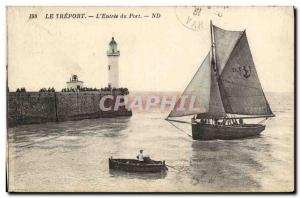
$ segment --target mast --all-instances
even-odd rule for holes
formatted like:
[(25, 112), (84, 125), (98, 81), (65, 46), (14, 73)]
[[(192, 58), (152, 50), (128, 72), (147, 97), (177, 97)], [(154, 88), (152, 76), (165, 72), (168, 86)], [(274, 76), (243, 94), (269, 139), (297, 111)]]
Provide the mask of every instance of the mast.
[(216, 65), (215, 49), (215, 42), (213, 34), (213, 27), (211, 19), (210, 21), (210, 27), (211, 43), (211, 50), (212, 58), (211, 60), (212, 66), (215, 72), (217, 70)]
[(213, 114), (215, 118), (219, 118), (221, 114), (222, 116), (220, 117), (226, 117), (226, 113), (224, 107), (224, 105), (222, 99), (223, 94), (221, 91), (221, 86), (222, 86), (220, 82), (219, 69), (217, 62), (216, 53), (216, 45), (214, 32), (214, 28), (212, 22), (213, 21), (210, 21), (210, 25), (211, 43), (211, 57), (212, 55), (211, 62), (211, 83), (212, 83), (210, 92), (210, 103), (209, 108), (210, 114)]
[(224, 109), (230, 109), (231, 111), (231, 107), (228, 101), (228, 99), (222, 82), (221, 79), (220, 75), (221, 75), (219, 71), (220, 68), (219, 68), (216, 56), (216, 47), (215, 34), (213, 25), (211, 20), (210, 19), (210, 23), (211, 41), (212, 61), (212, 66), (215, 76), (216, 74), (216, 78), (218, 85), (218, 90), (221, 96), (222, 105)]

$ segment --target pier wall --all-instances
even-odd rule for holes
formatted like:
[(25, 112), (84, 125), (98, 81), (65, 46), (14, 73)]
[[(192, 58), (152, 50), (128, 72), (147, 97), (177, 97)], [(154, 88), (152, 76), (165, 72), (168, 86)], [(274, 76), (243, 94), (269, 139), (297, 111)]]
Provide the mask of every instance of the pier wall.
[(121, 94), (117, 92), (100, 92), (98, 91), (90, 92), (41, 92), (12, 92), (8, 93), (7, 104), (7, 121), (9, 126), (12, 126), (22, 124), (28, 124), (48, 122), (57, 122), (71, 120), (76, 120), (94, 118), (105, 117), (128, 116), (132, 115), (131, 111), (129, 111), (123, 106), (116, 111), (113, 110), (109, 111), (101, 111), (99, 106), (100, 100), (103, 96), (110, 95), (114, 95), (114, 100), (106, 99), (105, 107), (114, 106), (116, 97)]

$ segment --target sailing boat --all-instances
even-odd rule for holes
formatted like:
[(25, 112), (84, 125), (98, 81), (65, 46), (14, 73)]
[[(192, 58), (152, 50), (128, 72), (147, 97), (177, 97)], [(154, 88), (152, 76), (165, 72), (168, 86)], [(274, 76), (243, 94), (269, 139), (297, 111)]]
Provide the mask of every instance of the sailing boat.
[[(225, 140), (232, 139), (240, 139), (258, 135), (265, 129), (265, 125), (258, 123), (254, 124), (244, 123), (244, 119), (253, 119), (274, 117), (264, 93), (259, 80), (249, 46), (245, 30), (243, 31), (230, 31), (222, 29), (214, 25), (210, 21), (211, 48), (195, 75), (184, 91), (182, 95), (176, 103), (175, 108), (171, 111), (166, 120), (171, 121), (177, 121), (169, 118), (194, 115), (191, 122), (192, 128), (192, 138), (196, 140), (206, 140), (221, 139)], [(179, 110), (177, 109), (185, 99), (195, 95), (194, 102), (198, 108)]]

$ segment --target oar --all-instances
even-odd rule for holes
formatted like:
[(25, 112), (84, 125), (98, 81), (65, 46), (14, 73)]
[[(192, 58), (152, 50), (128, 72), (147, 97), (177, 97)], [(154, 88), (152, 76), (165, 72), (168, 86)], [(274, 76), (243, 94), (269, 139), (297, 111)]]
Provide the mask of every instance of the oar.
[(176, 168), (173, 167), (175, 166), (165, 165), (170, 168), (171, 168), (180, 172), (184, 170), (180, 170)]

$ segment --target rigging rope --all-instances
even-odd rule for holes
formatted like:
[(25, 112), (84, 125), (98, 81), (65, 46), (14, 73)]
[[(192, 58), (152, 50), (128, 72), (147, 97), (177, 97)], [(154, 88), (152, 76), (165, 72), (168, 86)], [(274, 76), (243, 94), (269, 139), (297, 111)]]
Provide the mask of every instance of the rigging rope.
[(266, 118), (264, 119), (257, 124), (260, 124), (266, 121), (268, 118)]
[(167, 118), (165, 120), (169, 121), (182, 123), (185, 124), (191, 124), (191, 122), (183, 121), (179, 120), (175, 120)]
[(174, 124), (172, 123), (168, 120), (167, 119), (168, 122), (180, 131), (189, 136), (192, 137), (192, 136), (183, 130), (178, 127)]

